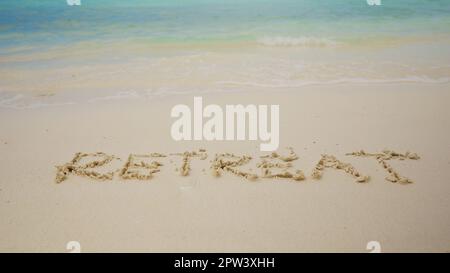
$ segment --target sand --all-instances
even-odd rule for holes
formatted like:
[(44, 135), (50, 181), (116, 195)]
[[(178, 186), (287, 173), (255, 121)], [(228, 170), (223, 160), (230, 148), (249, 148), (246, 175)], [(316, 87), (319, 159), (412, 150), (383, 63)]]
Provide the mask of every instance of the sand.
[[(191, 104), (193, 95), (176, 95), (150, 99), (131, 99), (17, 110), (0, 108), (0, 251), (67, 252), (66, 243), (78, 240), (83, 252), (154, 251), (278, 252), (343, 251), (368, 252), (366, 246), (369, 241), (379, 241), (382, 252), (409, 251), (450, 251), (450, 109), (449, 84), (343, 84), (308, 86), (283, 90), (256, 88), (240, 93), (200, 94), (207, 104), (280, 104), (280, 149), (274, 154), (260, 152), (258, 141), (173, 141), (170, 135), (170, 109), (177, 104)], [(77, 153), (86, 153), (100, 162), (89, 165), (92, 160), (79, 158), (86, 168), (68, 171), (66, 179), (57, 180), (58, 168), (72, 161)], [(216, 158), (229, 154), (245, 159), (245, 165), (228, 165)], [(90, 171), (111, 175), (100, 178)], [(257, 180), (250, 177), (244, 174), (258, 174)], [(214, 176), (214, 169), (221, 174)]]

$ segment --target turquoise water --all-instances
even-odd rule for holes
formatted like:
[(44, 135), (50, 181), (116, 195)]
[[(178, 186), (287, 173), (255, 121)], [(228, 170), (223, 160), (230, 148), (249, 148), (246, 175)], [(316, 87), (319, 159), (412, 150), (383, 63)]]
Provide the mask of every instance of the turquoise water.
[(407, 83), (445, 84), (450, 82), (450, 0), (381, 0), (382, 6), (369, 6), (366, 0), (124, 0), (81, 0), (82, 6), (68, 6), (65, 0), (0, 0), (0, 107), (23, 108), (101, 98), (150, 98), (172, 94), (220, 92), (237, 92), (264, 88), (273, 90), (298, 89), (311, 85)]
[(82, 0), (82, 6), (68, 6), (65, 0), (2, 0), (0, 4), (0, 49), (5, 50), (24, 47), (29, 49), (70, 44), (88, 41), (140, 41), (146, 43), (178, 43), (229, 42), (256, 41), (261, 38), (282, 37), (298, 38), (303, 37), (312, 37), (337, 41), (360, 41), (365, 39), (428, 35), (448, 35), (450, 31), (450, 0), (382, 0), (382, 6), (369, 6), (365, 0), (225, 0), (155, 0)]

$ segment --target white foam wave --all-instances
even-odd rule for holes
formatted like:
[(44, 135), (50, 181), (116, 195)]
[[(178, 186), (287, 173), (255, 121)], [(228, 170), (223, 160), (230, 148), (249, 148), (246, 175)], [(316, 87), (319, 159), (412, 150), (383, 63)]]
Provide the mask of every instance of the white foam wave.
[(50, 103), (47, 103), (28, 97), (23, 96), (25, 95), (18, 94), (0, 100), (0, 108), (13, 109), (17, 110), (28, 109), (33, 109), (45, 107), (60, 106), (76, 104), (73, 102)]
[(350, 84), (354, 83), (363, 84), (365, 83), (374, 84), (405, 83), (418, 83), (441, 84), (445, 84), (450, 83), (450, 78), (439, 78), (435, 79), (427, 77), (410, 76), (412, 77), (397, 78), (391, 79), (377, 79), (355, 78), (344, 78), (335, 80), (323, 81), (304, 81), (295, 83), (285, 84), (279, 84), (263, 83), (253, 82), (231, 81), (219, 81), (215, 84), (224, 85), (229, 85), (250, 86), (254, 87), (277, 88), (293, 88), (306, 86), (311, 85), (320, 85), (343, 84)]
[(258, 43), (265, 46), (274, 46), (297, 47), (333, 47), (339, 44), (337, 41), (330, 39), (326, 38), (306, 37), (299, 37), (277, 36), (274, 37), (268, 36), (258, 39)]
[(399, 78), (366, 78), (358, 77), (323, 80), (310, 80), (278, 82), (264, 81), (241, 81), (237, 80), (215, 81), (216, 87), (207, 89), (161, 88), (139, 92), (135, 91), (125, 91), (116, 93), (108, 96), (89, 98), (84, 97), (76, 99), (71, 96), (66, 97), (62, 96), (56, 100), (40, 99), (33, 96), (27, 96), (10, 92), (0, 92), (0, 108), (17, 109), (31, 109), (47, 107), (89, 103), (98, 103), (117, 100), (125, 100), (148, 99), (158, 98), (168, 96), (192, 94), (231, 93), (242, 91), (241, 87), (272, 88), (288, 89), (314, 85), (358, 84), (384, 84), (407, 83), (438, 84), (450, 84), (450, 77), (434, 78), (423, 76), (408, 76)]
[(100, 101), (120, 100), (125, 99), (137, 99), (141, 97), (137, 92), (133, 91), (126, 91), (122, 92), (118, 92), (117, 94), (109, 96), (99, 97), (93, 98), (87, 101), (90, 103), (92, 103)]

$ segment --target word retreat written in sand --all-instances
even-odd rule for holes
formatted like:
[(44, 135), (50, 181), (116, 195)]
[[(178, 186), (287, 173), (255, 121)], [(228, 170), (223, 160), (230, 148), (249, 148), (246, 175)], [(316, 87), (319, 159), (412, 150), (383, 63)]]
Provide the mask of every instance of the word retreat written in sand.
[[(171, 154), (167, 155), (160, 153), (138, 154), (130, 154), (122, 167), (115, 170), (101, 172), (95, 169), (105, 167), (114, 160), (121, 160), (120, 158), (102, 152), (90, 153), (77, 152), (71, 161), (63, 165), (57, 166), (56, 182), (60, 183), (68, 179), (69, 175), (81, 176), (100, 181), (113, 180), (116, 176), (123, 180), (150, 180), (160, 171), (164, 165), (162, 161), (167, 158), (173, 163), (172, 157), (181, 157), (181, 165), (175, 169), (182, 176), (189, 176), (191, 169), (191, 161), (195, 159), (206, 160), (209, 156), (204, 148), (197, 151)], [(301, 181), (306, 179), (304, 172), (294, 167), (292, 163), (299, 158), (292, 148), (288, 148), (288, 155), (281, 155), (275, 152), (255, 159), (248, 155), (237, 155), (230, 153), (217, 153), (210, 162), (210, 168), (212, 175), (219, 177), (226, 173), (236, 175), (250, 181), (255, 181), (261, 179), (281, 179), (297, 181)], [(357, 152), (347, 153), (346, 156), (351, 156), (372, 158), (378, 162), (387, 173), (386, 180), (394, 183), (407, 184), (414, 182), (412, 180), (399, 174), (388, 162), (392, 160), (417, 160), (421, 158), (415, 153), (400, 153), (389, 150), (385, 150), (380, 153), (369, 153), (361, 150)], [(352, 165), (342, 161), (333, 155), (323, 153), (309, 176), (314, 179), (320, 179), (325, 169), (332, 169), (346, 173), (359, 183), (368, 182), (370, 177), (361, 173)], [(257, 172), (251, 169), (243, 171), (243, 167), (253, 160), (257, 160), (256, 166)]]

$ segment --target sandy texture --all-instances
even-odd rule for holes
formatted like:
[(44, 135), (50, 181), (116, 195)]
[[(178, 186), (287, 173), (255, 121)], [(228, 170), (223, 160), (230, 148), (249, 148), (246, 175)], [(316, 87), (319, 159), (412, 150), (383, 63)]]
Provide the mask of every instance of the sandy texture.
[[(170, 135), (170, 109), (176, 104), (192, 104), (192, 95), (172, 96), (152, 100), (130, 99), (22, 110), (0, 109), (0, 251), (40, 251), (65, 252), (67, 241), (80, 241), (82, 251), (325, 251), (350, 251), (365, 252), (368, 241), (380, 241), (382, 251), (450, 251), (450, 97), (448, 84), (355, 84), (297, 88), (291, 91), (261, 90), (228, 94), (202, 94), (205, 104), (280, 104), (280, 148), (277, 154), (259, 152), (259, 142), (243, 141), (210, 142), (206, 141), (174, 142)], [(227, 155), (243, 158), (245, 164), (229, 164), (216, 158)], [(99, 177), (92, 171), (113, 176)], [(206, 169), (221, 173), (218, 178)], [(258, 179), (246, 179), (247, 175), (256, 175)], [(80, 168), (72, 168), (73, 159)]]

